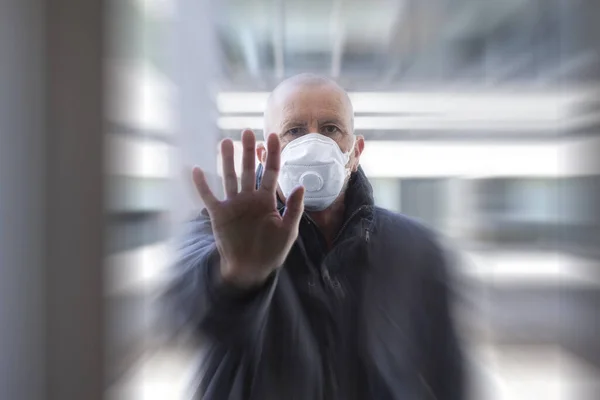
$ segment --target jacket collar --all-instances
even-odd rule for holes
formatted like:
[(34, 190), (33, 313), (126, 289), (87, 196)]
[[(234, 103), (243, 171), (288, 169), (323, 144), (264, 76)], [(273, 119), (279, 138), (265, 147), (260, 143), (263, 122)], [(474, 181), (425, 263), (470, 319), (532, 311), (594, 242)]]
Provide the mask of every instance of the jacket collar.
[(351, 213), (363, 206), (368, 206), (372, 207), (374, 204), (374, 200), (372, 187), (361, 166), (359, 166), (357, 171), (351, 175), (345, 195), (345, 199), (346, 213), (350, 212)]

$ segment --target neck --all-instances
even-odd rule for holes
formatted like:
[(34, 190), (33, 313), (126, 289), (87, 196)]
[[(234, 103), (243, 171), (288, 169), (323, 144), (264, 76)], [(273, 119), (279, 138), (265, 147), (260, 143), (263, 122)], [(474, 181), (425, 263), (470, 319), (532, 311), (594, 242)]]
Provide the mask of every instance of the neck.
[(313, 220), (317, 225), (325, 237), (329, 248), (331, 247), (336, 236), (343, 222), (343, 218), (345, 209), (344, 198), (344, 193), (329, 207), (322, 211), (316, 211), (308, 213)]

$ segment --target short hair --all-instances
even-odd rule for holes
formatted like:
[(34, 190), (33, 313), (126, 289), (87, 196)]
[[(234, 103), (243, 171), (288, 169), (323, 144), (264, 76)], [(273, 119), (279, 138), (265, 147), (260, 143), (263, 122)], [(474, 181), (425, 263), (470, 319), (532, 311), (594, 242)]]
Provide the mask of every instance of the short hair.
[(291, 84), (301, 84), (311, 86), (319, 86), (330, 85), (334, 86), (344, 93), (351, 108), (351, 125), (354, 130), (354, 113), (351, 100), (346, 90), (335, 81), (335, 80), (325, 76), (311, 73), (301, 73), (286, 79), (279, 83), (269, 95), (263, 115), (263, 138), (266, 140), (268, 134), (267, 129), (267, 111), (269, 110), (275, 95), (281, 88)]

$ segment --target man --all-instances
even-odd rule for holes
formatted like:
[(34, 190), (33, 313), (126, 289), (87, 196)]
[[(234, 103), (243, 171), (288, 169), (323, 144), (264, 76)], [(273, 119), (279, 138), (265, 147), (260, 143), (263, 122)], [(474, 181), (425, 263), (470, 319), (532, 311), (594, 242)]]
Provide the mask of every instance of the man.
[[(255, 135), (248, 129), (242, 133), (243, 157), (241, 183), (239, 191), (231, 139), (221, 143), (225, 200), (220, 202), (211, 191), (200, 168), (193, 171), (193, 179), (206, 208), (193, 223), (178, 264), (180, 274), (174, 289), (178, 307), (197, 328), (207, 348), (199, 394), (205, 399), (307, 400), (396, 399), (459, 399), (463, 397), (462, 363), (449, 311), (446, 272), (443, 257), (430, 232), (409, 219), (374, 206), (371, 187), (359, 164), (365, 139), (354, 135), (352, 105), (346, 92), (330, 79), (305, 74), (283, 81), (270, 96), (264, 120), (266, 143), (255, 148)], [(261, 162), (255, 174), (255, 152)]]

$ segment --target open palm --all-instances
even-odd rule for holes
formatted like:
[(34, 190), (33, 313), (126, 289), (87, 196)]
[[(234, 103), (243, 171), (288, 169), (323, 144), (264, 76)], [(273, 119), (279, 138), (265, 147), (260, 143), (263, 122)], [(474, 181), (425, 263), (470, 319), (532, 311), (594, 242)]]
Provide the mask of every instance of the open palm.
[(221, 271), (223, 278), (239, 286), (251, 286), (262, 283), (273, 270), (281, 266), (298, 234), (298, 226), (303, 210), (303, 188), (299, 187), (287, 198), (285, 214), (281, 216), (277, 209), (276, 190), (280, 164), (280, 143), (276, 134), (270, 134), (267, 140), (267, 156), (265, 168), (260, 187), (256, 188), (255, 171), (255, 152), (256, 140), (253, 131), (247, 130), (242, 133), (242, 143), (243, 147), (241, 188), (238, 192), (238, 183), (234, 165), (234, 153), (233, 142), (228, 138), (221, 143), (223, 171), (223, 180), (226, 196), (225, 201), (219, 201), (208, 186), (203, 171), (194, 167), (193, 175), (194, 183), (210, 215), (213, 232), (221, 260)]

